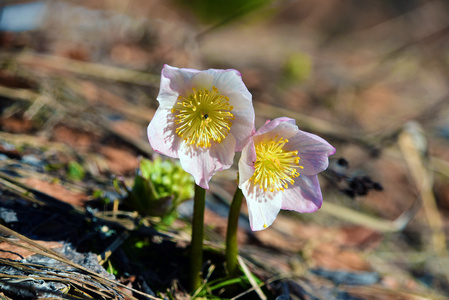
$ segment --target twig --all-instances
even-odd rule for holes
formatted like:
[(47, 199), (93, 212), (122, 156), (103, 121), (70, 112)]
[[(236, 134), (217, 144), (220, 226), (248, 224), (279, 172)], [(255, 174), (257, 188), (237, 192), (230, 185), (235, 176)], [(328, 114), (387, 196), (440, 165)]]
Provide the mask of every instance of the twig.
[(237, 256), (237, 259), (243, 271), (253, 288), (256, 292), (258, 295), (260, 299), (265, 300), (268, 298), (266, 296), (261, 289), (257, 284), (254, 279), (252, 274), (246, 265), (244, 261), (241, 257), (242, 256)]
[[(60, 254), (51, 249), (49, 249), (22, 235), (0, 224), (0, 233), (6, 236), (11, 236), (16, 238), (32, 246), (32, 247), (23, 245), (16, 242), (8, 238), (0, 237), (0, 239), (11, 244), (31, 250), (34, 252), (59, 261), (67, 264), (88, 274), (101, 283), (115, 290), (121, 294), (124, 294), (121, 290), (114, 288), (113, 285), (116, 285), (152, 299), (160, 299), (139, 291), (131, 288), (125, 285), (110, 279), (105, 278), (94, 272), (88, 269), (69, 260)], [(132, 299), (137, 299), (137, 298), (127, 295)]]
[(20, 64), (38, 67), (42, 67), (74, 73), (82, 75), (96, 77), (114, 81), (118, 81), (140, 85), (147, 86), (157, 86), (160, 78), (158, 75), (111, 66), (89, 62), (85, 62), (57, 56), (39, 54), (31, 52), (22, 52), (24, 53), (16, 54), (8, 53), (0, 56), (0, 60), (5, 60), (9, 61), (13, 60)]
[(29, 196), (29, 194), (27, 190), (2, 177), (5, 174), (0, 173), (0, 183), (4, 185), (10, 192), (33, 203), (40, 205), (44, 205), (44, 202), (38, 200), (33, 197)]
[(263, 282), (253, 287), (230, 299), (231, 300), (235, 300), (240, 298), (256, 289), (256, 288), (259, 289), (263, 286), (267, 285), (275, 281), (276, 281), (287, 278), (292, 277), (292, 276), (285, 274), (283, 275), (279, 275), (275, 276), (270, 279)]
[[(438, 209), (435, 197), (433, 193), (433, 181), (432, 174), (426, 166), (424, 154), (427, 152), (427, 142), (419, 123), (406, 123), (404, 130), (399, 137), (398, 143), (411, 174), (414, 182), (420, 194), (428, 223), (432, 231), (431, 241), (436, 254), (442, 257), (447, 257), (446, 239), (443, 228), (443, 221)], [(444, 271), (447, 279), (449, 283), (449, 270)]]
[[(97, 109), (94, 108), (95, 115), (90, 120), (100, 127), (121, 139), (127, 143), (135, 147), (136, 149), (150, 157), (154, 153), (148, 143), (138, 138), (133, 137), (125, 134), (115, 129), (111, 122), (106, 117), (99, 113)], [(37, 93), (28, 90), (22, 89), (14, 89), (0, 86), (0, 96), (5, 96), (10, 98), (23, 100), (32, 102), (42, 96)], [(54, 107), (56, 107), (64, 113), (69, 114), (69, 110), (68, 110), (54, 99), (50, 96), (46, 96), (46, 102), (51, 104)]]
[(362, 286), (358, 287), (346, 286), (345, 285), (344, 290), (356, 297), (361, 297), (361, 299), (370, 299), (373, 295), (377, 295), (377, 299), (398, 299), (421, 300), (425, 300), (429, 299), (436, 300), (448, 300), (448, 298), (440, 295), (431, 294), (433, 295), (425, 294), (420, 294), (405, 290), (397, 289), (389, 289), (384, 287), (378, 286)]
[(74, 153), (75, 151), (74, 149), (63, 143), (57, 142), (53, 142), (46, 140), (42, 137), (25, 134), (14, 134), (0, 131), (0, 139), (1, 139), (17, 146), (31, 145), (38, 148), (43, 146), (53, 149), (51, 150), (58, 151), (64, 153)]
[(97, 255), (97, 259), (98, 259), (100, 265), (102, 265), (107, 261), (114, 251), (124, 243), (129, 236), (129, 234), (127, 231), (123, 231), (101, 254)]
[(421, 207), (420, 201), (416, 200), (409, 209), (403, 213), (393, 221), (382, 219), (370, 216), (340, 205), (332, 203), (328, 201), (324, 201), (320, 211), (350, 222), (368, 227), (381, 232), (395, 232), (402, 231), (406, 227), (410, 220), (414, 217)]
[[(65, 85), (84, 99), (88, 99), (87, 104), (89, 107), (94, 108), (96, 103), (100, 107), (105, 104), (109, 108), (111, 108), (124, 115), (131, 120), (138, 120), (142, 122), (150, 122), (155, 112), (153, 109), (146, 108), (132, 104), (130, 101), (98, 85), (95, 85), (95, 93), (89, 92), (91, 89), (86, 89), (86, 85), (91, 84), (85, 80), (74, 78), (69, 79), (65, 80)], [(149, 101), (157, 102), (156, 100), (146, 96)]]

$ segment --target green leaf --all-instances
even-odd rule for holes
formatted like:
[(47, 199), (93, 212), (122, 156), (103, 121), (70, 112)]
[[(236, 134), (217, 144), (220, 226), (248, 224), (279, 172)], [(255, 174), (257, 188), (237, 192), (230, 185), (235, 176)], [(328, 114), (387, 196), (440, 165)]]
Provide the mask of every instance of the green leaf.
[(211, 291), (224, 287), (235, 284), (245, 282), (240, 278), (232, 278), (234, 279), (230, 279), (220, 282), (217, 284), (209, 287), (210, 292)]
[(92, 198), (103, 198), (104, 196), (104, 192), (102, 190), (98, 189), (99, 190), (95, 190), (92, 194)]
[(146, 159), (141, 159), (140, 162), (140, 171), (143, 178), (148, 179), (149, 179), (153, 171), (153, 165), (151, 161)]
[(116, 276), (117, 276), (119, 272), (118, 271), (112, 264), (110, 260), (108, 260), (108, 266), (106, 270), (107, 272)]
[(178, 217), (178, 213), (175, 211), (173, 211), (173, 212), (169, 214), (162, 217), (162, 222), (167, 225), (171, 225)]
[(174, 220), (178, 217), (176, 210), (177, 206), (183, 201), (193, 197), (194, 189), (194, 181), (192, 176), (184, 171), (178, 162), (174, 162), (169, 159), (163, 160), (157, 155), (153, 161), (143, 158), (140, 159), (140, 169), (134, 180), (134, 185), (123, 205), (128, 209), (134, 210), (144, 215), (159, 216), (164, 224), (172, 224)]
[(85, 171), (82, 165), (75, 161), (71, 161), (68, 165), (68, 178), (75, 181), (79, 181), (83, 179), (85, 175)]

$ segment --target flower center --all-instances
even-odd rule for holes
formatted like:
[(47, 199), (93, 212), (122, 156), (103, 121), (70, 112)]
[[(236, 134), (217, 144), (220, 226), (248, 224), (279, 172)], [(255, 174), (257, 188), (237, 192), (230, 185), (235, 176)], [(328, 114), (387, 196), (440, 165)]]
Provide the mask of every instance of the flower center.
[(187, 97), (179, 96), (178, 101), (170, 111), (175, 114), (175, 124), (177, 124), (176, 133), (191, 145), (196, 144), (197, 147), (211, 147), (211, 140), (220, 143), (229, 134), (232, 122), (235, 118), (231, 112), (233, 107), (229, 105), (229, 98), (224, 96), (220, 95), (216, 87), (212, 87), (212, 92), (206, 89), (202, 90), (197, 90), (193, 87), (193, 93)]
[(275, 190), (282, 190), (288, 188), (288, 183), (294, 185), (294, 178), (300, 176), (296, 168), (304, 169), (299, 164), (300, 157), (298, 157), (298, 151), (287, 151), (283, 150), (284, 145), (289, 142), (287, 139), (279, 138), (276, 136), (267, 142), (261, 142), (255, 146), (255, 149), (257, 158), (254, 164), (255, 168), (255, 172), (251, 178), (259, 187), (265, 191), (270, 190), (271, 193)]

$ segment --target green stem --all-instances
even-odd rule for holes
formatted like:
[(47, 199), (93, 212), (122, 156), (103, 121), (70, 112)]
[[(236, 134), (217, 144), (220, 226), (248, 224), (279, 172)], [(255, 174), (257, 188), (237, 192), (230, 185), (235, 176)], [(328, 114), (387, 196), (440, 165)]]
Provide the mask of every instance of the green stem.
[(233, 277), (237, 275), (238, 268), (237, 267), (238, 246), (237, 239), (237, 233), (239, 216), (243, 198), (243, 194), (241, 190), (237, 188), (232, 201), (230, 208), (228, 219), (227, 231), (226, 240), (226, 264), (229, 276)]
[(201, 276), (201, 272), (203, 261), (203, 242), (204, 222), (205, 200), (205, 195), (206, 193), (204, 189), (197, 185), (195, 185), (194, 207), (192, 223), (192, 236), (190, 252), (190, 270), (191, 288), (193, 292), (200, 287), (202, 279)]

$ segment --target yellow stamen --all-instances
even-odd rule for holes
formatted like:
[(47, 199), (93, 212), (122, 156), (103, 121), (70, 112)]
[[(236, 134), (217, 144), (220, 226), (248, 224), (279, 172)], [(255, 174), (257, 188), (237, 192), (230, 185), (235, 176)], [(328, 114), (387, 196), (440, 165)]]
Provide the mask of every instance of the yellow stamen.
[(256, 154), (257, 158), (255, 164), (255, 172), (251, 178), (255, 184), (265, 191), (269, 190), (271, 192), (287, 189), (289, 182), (292, 186), (294, 183), (294, 178), (296, 178), (300, 175), (297, 168), (303, 169), (303, 166), (299, 165), (298, 151), (286, 151), (282, 149), (288, 141), (287, 139), (279, 138), (276, 136), (267, 142), (261, 142), (255, 145)]
[(212, 91), (206, 90), (197, 90), (193, 87), (193, 93), (187, 97), (178, 96), (179, 102), (175, 104), (171, 111), (175, 116), (175, 124), (177, 124), (176, 133), (181, 137), (189, 144), (199, 147), (211, 147), (211, 141), (221, 143), (229, 133), (232, 123), (235, 118), (231, 112), (233, 107), (229, 105), (229, 98), (224, 96), (220, 95), (216, 87), (212, 87)]

